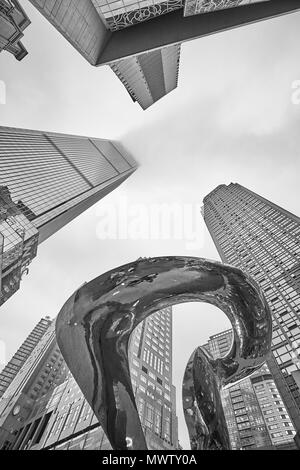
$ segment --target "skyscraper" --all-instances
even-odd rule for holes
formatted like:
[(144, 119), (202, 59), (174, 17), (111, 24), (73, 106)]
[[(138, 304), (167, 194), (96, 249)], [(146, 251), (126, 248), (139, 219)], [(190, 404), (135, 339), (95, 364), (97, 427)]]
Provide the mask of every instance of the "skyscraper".
[(131, 337), (129, 361), (131, 365), (131, 377), (140, 418), (149, 449), (178, 449), (178, 426), (176, 414), (176, 396), (175, 388), (172, 384), (172, 308), (168, 307), (154, 314), (138, 325)]
[[(0, 448), (19, 449), (99, 449), (112, 449), (92, 410), (66, 366), (58, 349), (55, 339), (53, 325), (50, 326), (46, 341), (44, 336), (0, 401)], [(138, 326), (131, 337), (129, 348), (130, 370), (138, 409), (149, 449), (178, 449), (178, 428), (175, 407), (175, 388), (172, 384), (172, 326), (171, 307), (158, 312)]]
[(145, 109), (177, 86), (178, 69), (181, 43), (186, 41), (280, 15), (300, 9), (300, 0), (224, 0), (217, 2), (210, 0), (145, 0), (138, 2), (131, 0), (118, 1), (110, 0), (59, 0), (53, 1), (29, 0), (60, 33), (94, 66), (108, 64), (124, 84), (131, 97)]
[(18, 0), (0, 0), (0, 52), (4, 50), (14, 55), (17, 60), (22, 60), (27, 55), (27, 51), (21, 41), (24, 34), (23, 31), (30, 25), (30, 21)]
[(0, 127), (0, 288), (0, 306), (19, 288), (21, 279), (31, 261), (36, 256), (38, 243), (39, 244), (117, 187), (136, 170), (137, 164), (118, 144), (107, 140), (28, 130)]
[(204, 198), (203, 215), (206, 224), (221, 258), (223, 262), (231, 264), (240, 268), (254, 278), (259, 284), (269, 304), (273, 317), (273, 327), (272, 354), (267, 363), (271, 373), (299, 437), (300, 423), (300, 391), (299, 386), (300, 360), (299, 356), (300, 326), (299, 312), (300, 308), (300, 293), (299, 289), (300, 273), (298, 268), (300, 259), (300, 219), (291, 213), (240, 185), (231, 183), (230, 185), (220, 185)]
[(50, 317), (45, 317), (40, 320), (14, 355), (1, 372), (0, 375), (0, 398), (4, 393), (22, 367), (49, 327), (51, 323)]
[[(53, 320), (47, 330), (0, 399), (0, 447), (4, 449), (9, 447), (17, 440), (22, 438), (29, 433), (33, 432), (33, 429), (29, 429), (27, 422), (31, 415), (37, 403), (54, 390), (56, 386), (64, 382), (67, 376), (68, 370), (62, 357), (55, 338), (55, 323)], [(41, 432), (46, 425), (50, 417), (48, 414), (44, 419), (36, 423), (35, 431)]]
[[(273, 378), (267, 365), (265, 364), (257, 371), (249, 377), (221, 391), (222, 403), (229, 433), (232, 449), (248, 450), (255, 449), (271, 449), (296, 448), (293, 438), (296, 433), (292, 423)], [(215, 359), (226, 355), (231, 347), (232, 339), (232, 330), (228, 330), (212, 336), (204, 347), (208, 350)]]

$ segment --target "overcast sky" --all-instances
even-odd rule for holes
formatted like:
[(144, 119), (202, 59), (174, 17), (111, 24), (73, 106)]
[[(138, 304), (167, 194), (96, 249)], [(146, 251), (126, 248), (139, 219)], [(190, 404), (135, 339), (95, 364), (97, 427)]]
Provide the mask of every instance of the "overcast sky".
[[(300, 78), (299, 46), (300, 42), (299, 14), (294, 14), (186, 43), (182, 47), (178, 88), (144, 112), (132, 99), (109, 67), (94, 68), (25, 0), (24, 6), (32, 22), (22, 41), (30, 53), (21, 63), (5, 52), (0, 55), (0, 79), (7, 84), (7, 105), (0, 105), (0, 125), (116, 139), (121, 141), (141, 166), (123, 185), (42, 244), (19, 291), (0, 310), (0, 339), (5, 344), (6, 360), (10, 358), (40, 318), (46, 315), (55, 317), (66, 300), (78, 286), (108, 270), (143, 256), (177, 255), (196, 256), (220, 260), (199, 212), (203, 197), (221, 183), (238, 182), (295, 214), (300, 215), (299, 188), (300, 106), (292, 103), (293, 83)], [(128, 223), (130, 224), (130, 210), (149, 215), (153, 203), (177, 204), (194, 210), (193, 226), (198, 235), (198, 244), (190, 246), (185, 239), (152, 240), (148, 239), (101, 239), (99, 235), (103, 214), (110, 210), (117, 214), (125, 204), (129, 208)], [(184, 448), (189, 447), (181, 406), (181, 386), (185, 365), (194, 348), (206, 342), (209, 336), (231, 326), (224, 314), (215, 307), (198, 303), (182, 305), (174, 308), (173, 340), (174, 382), (177, 388), (177, 408), (180, 424), (180, 441)], [(180, 227), (182, 220), (179, 216), (176, 220)]]

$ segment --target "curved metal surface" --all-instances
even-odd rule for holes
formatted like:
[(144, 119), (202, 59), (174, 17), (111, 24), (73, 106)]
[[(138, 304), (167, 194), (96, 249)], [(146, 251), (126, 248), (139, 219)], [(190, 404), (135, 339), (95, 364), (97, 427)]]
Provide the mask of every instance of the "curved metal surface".
[(221, 400), (220, 391), (222, 385), (213, 360), (204, 348), (199, 347), (194, 351), (187, 364), (184, 376), (182, 390), (183, 410), (189, 434), (190, 442), (192, 450), (225, 450), (231, 448), (227, 426)]
[(251, 374), (263, 364), (270, 350), (272, 330), (271, 313), (257, 284), (237, 268), (200, 258), (170, 256), (141, 259), (110, 271), (83, 285), (67, 301), (57, 317), (56, 332), (58, 344), (69, 368), (107, 435), (113, 449), (147, 449), (146, 443), (136, 407), (131, 381), (128, 360), (128, 342), (131, 333), (139, 323), (155, 312), (175, 304), (194, 301), (203, 301), (219, 307), (228, 317), (232, 325), (234, 336), (232, 348), (225, 358), (214, 360), (199, 348), (194, 352), (187, 368), (184, 380), (184, 409), (192, 448), (229, 448), (229, 439), (219, 394), (220, 387), (233, 383)]

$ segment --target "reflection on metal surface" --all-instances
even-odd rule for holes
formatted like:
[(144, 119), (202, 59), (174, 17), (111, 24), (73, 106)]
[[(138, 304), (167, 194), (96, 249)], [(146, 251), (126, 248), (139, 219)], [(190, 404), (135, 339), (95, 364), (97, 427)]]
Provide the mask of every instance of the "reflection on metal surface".
[(182, 390), (183, 407), (186, 423), (188, 428), (191, 446), (192, 451), (201, 449), (210, 450), (222, 450), (231, 448), (225, 417), (223, 410), (220, 394), (220, 390), (222, 383), (218, 374), (218, 370), (209, 354), (203, 348), (199, 347), (194, 352), (189, 360), (185, 371)]
[(237, 268), (199, 258), (171, 256), (138, 260), (110, 271), (85, 284), (70, 297), (59, 313), (56, 324), (56, 331), (58, 344), (69, 368), (107, 435), (113, 449), (147, 449), (145, 439), (136, 406), (131, 383), (128, 360), (128, 342), (131, 333), (139, 323), (155, 312), (175, 304), (194, 301), (208, 302), (222, 309), (232, 323), (234, 335), (233, 346), (225, 358), (214, 360), (205, 352), (199, 348), (193, 353), (186, 370), (183, 387), (183, 403), (192, 449), (225, 449), (230, 447), (227, 428), (225, 422), (219, 394), (220, 387), (233, 383), (249, 375), (263, 364), (270, 350), (272, 330), (271, 314), (257, 284)]

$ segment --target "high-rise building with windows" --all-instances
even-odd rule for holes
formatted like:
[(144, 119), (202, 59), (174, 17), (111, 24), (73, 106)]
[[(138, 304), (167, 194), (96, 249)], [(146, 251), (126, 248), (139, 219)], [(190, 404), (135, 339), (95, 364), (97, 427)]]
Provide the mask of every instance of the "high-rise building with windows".
[(6, 51), (15, 56), (17, 60), (22, 60), (28, 53), (21, 41), (23, 37), (25, 29), (30, 25), (30, 21), (28, 17), (18, 1), (16, 0), (0, 0), (0, 51)]
[(213, 0), (143, 0), (139, 2), (131, 0), (57, 0), (29, 0), (53, 26), (94, 66), (108, 64), (124, 84), (132, 99), (140, 104), (145, 109), (175, 88), (177, 85), (181, 43), (204, 36), (299, 10), (300, 6), (299, 0), (221, 0), (217, 2)]
[(0, 448), (6, 449), (12, 446), (12, 444), (30, 434), (36, 432), (40, 435), (47, 424), (50, 417), (49, 415), (44, 416), (40, 421), (36, 422), (34, 430), (27, 423), (31, 416), (34, 408), (37, 403), (54, 390), (56, 386), (64, 382), (68, 374), (68, 370), (56, 342), (55, 335), (55, 323), (53, 320), (40, 340), (0, 399)]
[(130, 361), (132, 382), (139, 414), (149, 449), (178, 449), (178, 425), (176, 413), (176, 393), (175, 388), (172, 384), (172, 308), (168, 307), (154, 314), (138, 325), (132, 335), (130, 346)]
[(3, 127), (0, 127), (0, 295), (0, 306), (19, 288), (22, 275), (28, 271), (28, 266), (37, 253), (37, 246), (61, 228), (116, 188), (136, 170), (137, 164), (119, 143), (102, 139)]
[[(296, 432), (269, 369), (266, 364), (249, 377), (241, 381), (222, 390), (221, 396), (231, 444), (233, 450), (274, 449), (295, 449), (296, 447), (293, 438)], [(208, 350), (215, 359), (226, 355), (231, 347), (233, 334), (231, 329), (212, 336), (204, 347)]]
[(10, 360), (1, 372), (0, 375), (0, 398), (4, 393), (13, 380), (20, 370), (34, 349), (40, 341), (42, 337), (49, 327), (51, 323), (50, 317), (45, 317), (40, 320), (17, 351)]
[[(112, 449), (91, 408), (68, 369), (58, 349), (52, 324), (25, 364), (0, 400), (0, 449), (55, 449), (68, 450), (84, 449), (97, 450)], [(149, 449), (162, 449), (169, 450), (178, 448), (178, 429), (175, 405), (175, 388), (172, 384), (172, 326), (171, 307), (156, 313), (138, 326), (132, 334), (129, 347), (129, 360), (132, 380), (137, 406)]]
[(240, 185), (231, 183), (227, 186), (220, 185), (204, 198), (203, 215), (206, 224), (221, 258), (223, 262), (239, 267), (255, 279), (260, 286), (269, 304), (273, 318), (272, 354), (267, 362), (270, 372), (279, 391), (285, 406), (297, 432), (296, 440), (298, 441), (300, 428), (300, 392), (299, 385), (300, 363), (300, 320), (299, 316), (300, 308), (300, 272), (298, 268), (300, 261), (300, 218)]

